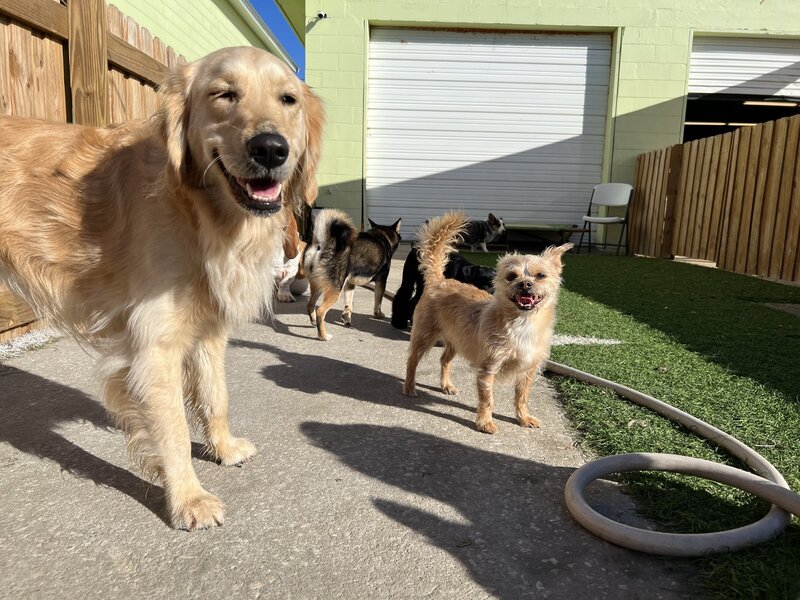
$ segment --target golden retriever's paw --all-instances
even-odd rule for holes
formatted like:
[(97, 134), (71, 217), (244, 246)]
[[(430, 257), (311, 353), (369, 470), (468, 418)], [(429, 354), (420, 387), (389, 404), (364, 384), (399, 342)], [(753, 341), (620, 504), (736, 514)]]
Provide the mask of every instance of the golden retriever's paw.
[(201, 493), (182, 499), (172, 509), (172, 524), (175, 528), (190, 531), (197, 529), (206, 529), (222, 525), (224, 521), (224, 505), (221, 500), (212, 494), (202, 491)]
[(458, 393), (458, 389), (451, 384), (445, 384), (447, 385), (442, 385), (441, 390), (444, 393), (448, 395), (454, 395)]
[(250, 441), (245, 438), (238, 438), (232, 437), (224, 443), (219, 443), (213, 448), (213, 452), (217, 460), (224, 466), (234, 466), (239, 465), (256, 455), (257, 449)]
[(539, 428), (543, 424), (540, 420), (536, 418), (531, 416), (526, 417), (518, 419), (519, 424), (523, 427)]
[(494, 434), (498, 431), (498, 427), (494, 424), (492, 420), (486, 421), (480, 421), (476, 422), (476, 426), (479, 431), (490, 434)]
[(333, 335), (331, 334), (327, 334), (327, 333), (323, 336), (318, 336), (318, 339), (321, 341), (329, 341), (333, 339)]

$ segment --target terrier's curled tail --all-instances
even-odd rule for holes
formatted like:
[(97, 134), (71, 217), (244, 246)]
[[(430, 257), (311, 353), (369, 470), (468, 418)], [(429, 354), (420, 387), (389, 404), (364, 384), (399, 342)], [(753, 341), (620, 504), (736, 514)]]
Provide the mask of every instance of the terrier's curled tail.
[(444, 215), (433, 219), (422, 225), (419, 231), (420, 248), (419, 252), (420, 262), (420, 270), (423, 274), (426, 285), (440, 282), (444, 280), (444, 269), (448, 261), (448, 255), (455, 250), (455, 246), (460, 235), (462, 235), (469, 223), (462, 212), (449, 212)]

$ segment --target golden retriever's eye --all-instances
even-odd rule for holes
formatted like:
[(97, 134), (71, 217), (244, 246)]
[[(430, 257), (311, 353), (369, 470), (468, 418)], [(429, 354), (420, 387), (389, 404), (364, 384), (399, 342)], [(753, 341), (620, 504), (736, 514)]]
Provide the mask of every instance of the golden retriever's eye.
[(514, 281), (517, 277), (517, 274), (513, 272), (511, 272), (506, 276), (506, 280), (509, 282), (510, 282)]
[(281, 96), (281, 102), (286, 105), (294, 105), (297, 101), (295, 97), (293, 95), (289, 94), (285, 94)]
[(239, 100), (239, 95), (236, 91), (229, 89), (225, 90), (218, 90), (211, 93), (210, 96), (214, 99), (224, 100), (230, 102), (235, 102)]

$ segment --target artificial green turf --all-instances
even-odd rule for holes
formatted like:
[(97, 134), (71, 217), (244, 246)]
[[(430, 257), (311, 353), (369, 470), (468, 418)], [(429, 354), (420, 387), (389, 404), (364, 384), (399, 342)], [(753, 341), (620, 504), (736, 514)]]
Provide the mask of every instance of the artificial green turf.
[[(553, 346), (551, 359), (640, 390), (692, 414), (737, 437), (772, 462), (795, 491), (800, 490), (800, 318), (763, 305), (767, 303), (800, 303), (800, 288), (706, 268), (660, 260), (624, 257), (570, 255), (566, 258), (557, 333), (614, 338), (624, 343), (614, 346)], [(609, 391), (558, 377), (554, 379), (569, 416), (582, 435), (583, 444), (600, 454), (631, 452), (665, 452), (685, 454), (741, 466), (709, 444), (647, 410), (628, 403)], [(643, 513), (668, 531), (707, 532), (742, 526), (764, 515), (768, 507), (763, 502), (732, 488), (686, 476), (670, 474), (638, 474), (620, 478), (636, 496)], [(743, 551), (696, 560), (709, 593), (720, 598), (796, 598), (800, 597), (800, 529), (797, 520), (778, 540)], [(470, 254), (470, 260), (492, 265), (495, 256)]]

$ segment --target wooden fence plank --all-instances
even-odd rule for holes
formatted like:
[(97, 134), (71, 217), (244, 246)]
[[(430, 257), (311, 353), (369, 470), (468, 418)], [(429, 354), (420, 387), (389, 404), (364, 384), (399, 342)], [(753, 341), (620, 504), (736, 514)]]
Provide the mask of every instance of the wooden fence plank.
[(706, 251), (706, 259), (717, 263), (719, 247), (721, 239), (721, 225), (726, 203), (726, 196), (731, 157), (731, 149), (733, 137), (733, 132), (719, 136), (720, 146), (714, 191), (711, 201), (712, 208), (709, 220), (708, 230), (709, 234)]
[(669, 148), (668, 165), (668, 173), (666, 186), (665, 201), (661, 246), (657, 256), (664, 258), (672, 258), (673, 236), (675, 224), (675, 213), (681, 177), (681, 166), (683, 163), (683, 145), (678, 144)]
[[(800, 152), (795, 164), (791, 189), (790, 207), (787, 222), (787, 231), (783, 261), (780, 279), (788, 281), (800, 282), (800, 272), (795, 271), (796, 265), (800, 265), (800, 230)], [(800, 123), (800, 119), (795, 117), (791, 119)]]
[(651, 233), (648, 242), (648, 256), (656, 256), (660, 240), (660, 219), (659, 210), (662, 190), (666, 172), (663, 149), (655, 152), (655, 178), (651, 187), (651, 191), (649, 211), (648, 228)]
[(638, 223), (638, 218), (642, 209), (641, 204), (641, 195), (644, 189), (643, 174), (644, 154), (639, 154), (636, 161), (634, 191), (633, 197), (631, 203), (628, 232), (628, 249), (631, 254), (636, 254), (640, 253), (639, 241), (641, 237), (641, 233)]
[(639, 210), (637, 216), (637, 229), (639, 230), (641, 242), (638, 249), (639, 253), (647, 255), (647, 240), (651, 234), (647, 229), (646, 225), (647, 221), (648, 199), (652, 178), (653, 152), (644, 154), (643, 171), (643, 184), (641, 193), (639, 197)]
[(672, 256), (681, 254), (678, 250), (680, 233), (685, 201), (684, 196), (689, 172), (690, 144), (681, 144), (682, 156), (680, 171), (680, 177), (675, 198), (675, 202), (673, 226), (671, 252)]
[(784, 158), (782, 166), (782, 175), (775, 216), (775, 224), (769, 269), (766, 277), (773, 279), (781, 279), (783, 261), (785, 260), (785, 249), (787, 238), (787, 226), (791, 208), (792, 190), (795, 168), (798, 156), (798, 144), (800, 140), (800, 119), (787, 119), (787, 131)]
[(711, 166), (714, 150), (715, 138), (711, 137), (703, 140), (703, 155), (701, 163), (700, 179), (698, 180), (696, 203), (696, 211), (694, 215), (694, 224), (692, 230), (692, 242), (689, 256), (693, 258), (701, 258), (700, 248), (705, 224), (704, 218), (708, 193), (708, 189), (711, 171)]
[(739, 228), (741, 218), (743, 199), (747, 182), (747, 170), (752, 132), (751, 128), (739, 129), (739, 141), (735, 173), (734, 190), (732, 198), (726, 249), (726, 253), (723, 258), (723, 265), (726, 270), (735, 270)]
[[(737, 239), (736, 258), (734, 265), (734, 271), (741, 273), (746, 273), (751, 248), (753, 243), (752, 228), (753, 218), (757, 214), (760, 221), (760, 210), (763, 199), (763, 193), (766, 183), (766, 177), (768, 165), (768, 149), (764, 145), (764, 141), (771, 144), (771, 123), (766, 130), (764, 123), (751, 128), (750, 146), (748, 152), (748, 160), (746, 166), (746, 180), (742, 201)], [(755, 248), (752, 255), (755, 256)]]
[(731, 216), (733, 209), (734, 197), (736, 185), (737, 171), (737, 164), (740, 146), (741, 129), (732, 131), (728, 174), (725, 181), (725, 203), (722, 213), (719, 230), (720, 241), (719, 242), (715, 261), (720, 268), (728, 268), (726, 264), (730, 239), (731, 225)]
[(684, 168), (686, 175), (682, 182), (680, 212), (680, 220), (675, 222), (678, 224), (678, 234), (675, 255), (686, 256), (686, 247), (687, 231), (689, 227), (691, 210), (691, 190), (694, 184), (695, 171), (695, 167), (697, 155), (698, 141), (693, 141), (688, 144), (689, 148), (687, 162)]
[(767, 181), (761, 215), (761, 225), (758, 229), (759, 239), (757, 246), (757, 259), (755, 265), (751, 266), (749, 272), (765, 277), (769, 272), (772, 247), (775, 241), (774, 237), (778, 198), (782, 175), (788, 120), (784, 118), (774, 122)]
[(761, 130), (761, 139), (758, 151), (758, 166), (752, 175), (757, 179), (753, 193), (753, 202), (750, 208), (750, 223), (746, 225), (748, 234), (747, 243), (747, 257), (743, 268), (738, 272), (755, 274), (758, 269), (758, 248), (761, 232), (761, 220), (764, 204), (764, 197), (767, 187), (767, 177), (769, 169), (770, 150), (772, 146), (773, 123), (771, 121), (757, 126), (756, 130)]
[(721, 152), (722, 136), (713, 136), (711, 144), (711, 148), (709, 166), (703, 204), (703, 215), (699, 234), (697, 238), (696, 256), (700, 259), (709, 260), (709, 238), (711, 234), (712, 226), (712, 216), (714, 204), (714, 199)]
[(700, 199), (700, 190), (704, 182), (703, 175), (703, 167), (706, 156), (706, 150), (707, 138), (697, 140), (697, 156), (694, 171), (693, 183), (691, 191), (691, 201), (689, 206), (690, 210), (688, 216), (686, 237), (685, 256), (695, 258), (693, 253), (695, 230), (695, 224), (698, 217), (698, 206)]
[(73, 118), (76, 123), (101, 127), (108, 125), (107, 24), (104, 0), (83, 0), (69, 3), (69, 17), (70, 37), (69, 46), (70, 68), (70, 85), (72, 96)]

